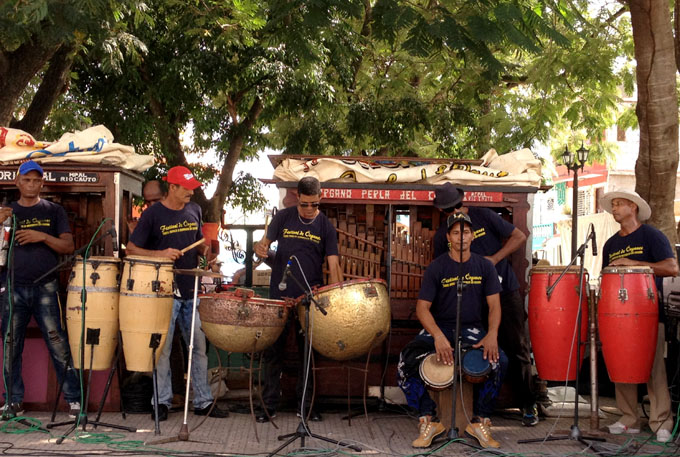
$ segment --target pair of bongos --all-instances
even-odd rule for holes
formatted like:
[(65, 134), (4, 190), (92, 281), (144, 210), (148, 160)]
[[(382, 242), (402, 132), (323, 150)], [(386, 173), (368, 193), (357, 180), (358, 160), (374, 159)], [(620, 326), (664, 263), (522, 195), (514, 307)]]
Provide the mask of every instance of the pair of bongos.
[[(421, 378), (427, 386), (433, 390), (444, 390), (452, 385), (454, 378), (454, 369), (453, 365), (447, 365), (437, 359), (437, 353), (429, 353), (422, 361), (419, 368), (419, 373)], [(462, 351), (462, 360), (461, 367), (464, 379), (472, 383), (480, 383), (485, 381), (488, 377), (492, 369), (490, 362), (483, 357), (483, 348), (469, 348)]]

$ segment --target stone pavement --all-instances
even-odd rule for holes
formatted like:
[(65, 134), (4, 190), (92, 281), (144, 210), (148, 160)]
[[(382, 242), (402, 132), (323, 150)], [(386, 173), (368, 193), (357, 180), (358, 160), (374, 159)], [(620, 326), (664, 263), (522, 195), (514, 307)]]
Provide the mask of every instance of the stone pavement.
[[(278, 429), (271, 424), (256, 424), (249, 414), (234, 413), (234, 408), (243, 411), (244, 404), (220, 404), (233, 410), (230, 417), (225, 419), (203, 418), (189, 413), (188, 420), (190, 441), (154, 443), (158, 440), (177, 438), (183, 421), (182, 412), (172, 412), (168, 421), (161, 423), (161, 436), (154, 436), (154, 424), (149, 414), (128, 414), (124, 421), (119, 413), (105, 413), (101, 420), (105, 422), (139, 428), (136, 433), (122, 432), (100, 426), (96, 430), (89, 426), (87, 432), (78, 431), (67, 436), (62, 444), (56, 444), (55, 440), (69, 429), (65, 426), (51, 429), (50, 434), (37, 431), (26, 433), (26, 426), (9, 422), (1, 423), (0, 446), (4, 455), (74, 456), (115, 455), (183, 455), (268, 455), (284, 442), (276, 440), (280, 434), (295, 432), (300, 422), (293, 412), (279, 412), (275, 420)], [(350, 424), (342, 417), (347, 414), (332, 405), (322, 405), (323, 422), (309, 422), (311, 432), (332, 439), (354, 444), (361, 448), (360, 452), (309, 437), (305, 439), (305, 455), (335, 454), (342, 455), (410, 456), (431, 453), (440, 445), (446, 445), (430, 455), (447, 456), (471, 456), (477, 454), (489, 455), (489, 451), (481, 452), (472, 447), (474, 440), (467, 438), (464, 443), (440, 440), (430, 450), (418, 451), (409, 445), (417, 435), (417, 418), (409, 417), (401, 406), (389, 405), (389, 411), (369, 412), (368, 420), (363, 416), (354, 416)], [(529, 444), (517, 444), (518, 439), (542, 439), (551, 434), (567, 433), (573, 422), (573, 412), (562, 418), (543, 418), (536, 427), (522, 427), (519, 410), (505, 410), (492, 417), (493, 425), (492, 434), (503, 445), (497, 454), (562, 456), (573, 455), (621, 455), (637, 453), (637, 455), (680, 455), (679, 443), (663, 445), (654, 442), (648, 431), (635, 436), (615, 436), (595, 431), (607, 441), (591, 448), (575, 440), (548, 441)], [(600, 421), (601, 429), (617, 420), (614, 406), (602, 406), (605, 416)], [(26, 411), (26, 417), (33, 418), (45, 425), (49, 420), (49, 413)], [(299, 439), (276, 455), (301, 454)], [(589, 417), (580, 417), (579, 426), (582, 434), (593, 434), (589, 428)], [(57, 420), (67, 420), (65, 414), (61, 413)], [(608, 399), (607, 404), (612, 405), (613, 399)]]

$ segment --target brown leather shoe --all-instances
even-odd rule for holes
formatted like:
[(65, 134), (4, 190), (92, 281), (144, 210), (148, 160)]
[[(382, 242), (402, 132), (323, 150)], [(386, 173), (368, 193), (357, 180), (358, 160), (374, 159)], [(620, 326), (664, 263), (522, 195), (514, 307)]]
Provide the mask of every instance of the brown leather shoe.
[(465, 431), (467, 435), (476, 439), (483, 448), (500, 448), (500, 443), (493, 438), (490, 431), (491, 421), (487, 418), (481, 418), (475, 417), (467, 426)]
[(419, 430), (420, 432), (418, 438), (411, 444), (415, 448), (427, 448), (432, 444), (433, 440), (446, 432), (445, 427), (439, 422), (432, 421), (431, 416), (423, 416), (419, 418)]

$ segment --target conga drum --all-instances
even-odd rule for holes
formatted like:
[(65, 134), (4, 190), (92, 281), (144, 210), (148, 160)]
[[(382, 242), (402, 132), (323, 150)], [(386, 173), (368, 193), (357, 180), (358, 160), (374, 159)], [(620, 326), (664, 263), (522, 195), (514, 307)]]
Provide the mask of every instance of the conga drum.
[[(70, 277), (67, 289), (66, 320), (70, 348), (75, 368), (81, 369), (81, 347), (84, 347), (84, 368), (95, 370), (105, 370), (111, 368), (113, 356), (118, 342), (118, 321), (120, 265), (120, 259), (113, 257), (96, 257), (89, 257), (85, 263), (82, 257), (77, 257)], [(87, 337), (88, 329), (99, 330), (98, 341), (92, 340), (92, 344), (88, 344)], [(85, 336), (81, 338), (83, 326), (83, 284), (85, 288), (85, 320), (84, 324)], [(89, 361), (92, 356), (92, 367), (89, 366)]]
[(656, 286), (652, 268), (644, 266), (608, 266), (601, 271), (600, 296), (598, 304), (598, 323), (603, 355), (609, 376), (613, 382), (626, 383), (646, 383), (651, 373), (656, 349), (658, 329), (658, 310)]
[[(389, 330), (391, 317), (390, 303), (385, 281), (376, 279), (363, 279), (342, 282), (316, 289), (313, 296), (328, 315), (324, 315), (312, 304), (310, 308), (310, 319), (313, 324), (311, 346), (322, 355), (338, 361), (349, 360), (368, 353), (370, 349), (384, 340)], [(301, 298), (298, 304), (298, 316), (303, 329), (305, 328), (305, 311)]]
[(580, 357), (577, 362), (578, 340), (583, 346), (587, 340), (588, 314), (587, 286), (588, 280), (586, 271), (581, 292), (581, 301), (582, 307), (579, 340), (576, 333), (579, 300), (580, 266), (571, 266), (548, 297), (547, 290), (557, 279), (563, 270), (564, 266), (542, 266), (531, 268), (530, 275), (528, 310), (529, 330), (538, 374), (541, 379), (553, 381), (574, 380), (584, 358), (584, 346), (579, 349)]
[(445, 364), (442, 362), (437, 360), (437, 353), (431, 353), (424, 358), (419, 367), (419, 374), (424, 383), (432, 390), (439, 391), (446, 389), (452, 385), (454, 380), (454, 366)]
[(217, 347), (228, 352), (245, 353), (262, 351), (274, 343), (283, 331), (288, 317), (289, 307), (285, 301), (268, 299), (256, 296), (253, 290), (241, 288), (231, 292), (200, 295), (199, 311), (202, 328), (208, 340)]
[(156, 351), (156, 363), (159, 358), (166, 338), (172, 316), (173, 302), (173, 261), (168, 259), (140, 256), (127, 256), (123, 261), (123, 270), (121, 278), (119, 306), (119, 319), (123, 350), (127, 369), (131, 371), (150, 372), (153, 368), (151, 338), (153, 334), (160, 334), (160, 341)]

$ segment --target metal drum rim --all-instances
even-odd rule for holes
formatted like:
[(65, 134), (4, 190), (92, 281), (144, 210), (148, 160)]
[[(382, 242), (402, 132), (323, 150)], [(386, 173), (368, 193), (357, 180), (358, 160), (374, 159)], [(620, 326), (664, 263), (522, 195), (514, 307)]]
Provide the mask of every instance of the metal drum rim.
[(641, 265), (642, 266), (618, 266), (610, 265), (601, 269), (601, 274), (616, 274), (625, 273), (648, 274), (653, 274), (654, 270), (650, 267)]
[[(347, 281), (343, 281), (338, 283), (328, 285), (318, 288), (314, 290), (314, 295), (324, 293), (334, 289), (340, 289), (351, 286), (360, 284), (377, 283), (382, 284), (386, 289), (387, 285), (385, 280), (374, 278), (367, 279), (355, 279)], [(305, 295), (300, 295), (296, 301), (300, 301)]]
[(131, 263), (129, 261), (133, 261), (136, 263), (148, 264), (155, 265), (153, 264), (170, 265), (174, 265), (173, 261), (169, 259), (160, 257), (142, 256), (129, 255), (123, 258), (123, 262)]
[[(116, 264), (116, 265), (120, 264), (121, 260), (122, 259), (110, 256), (89, 256), (86, 262), (92, 262), (96, 261), (97, 263), (104, 264), (108, 263), (109, 264)], [(80, 263), (84, 260), (82, 256), (78, 256), (74, 259), (76, 263)]]

